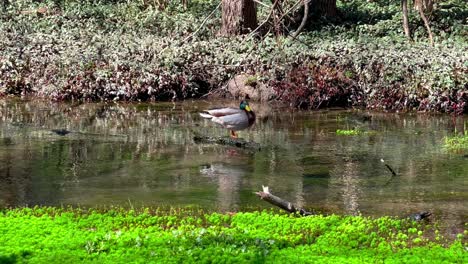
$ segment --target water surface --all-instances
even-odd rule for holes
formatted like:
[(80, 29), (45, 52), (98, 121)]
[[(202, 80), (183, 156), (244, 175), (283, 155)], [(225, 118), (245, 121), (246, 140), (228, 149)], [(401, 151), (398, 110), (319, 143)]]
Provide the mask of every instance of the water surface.
[[(193, 205), (214, 210), (231, 211), (253, 208), (266, 208), (271, 207), (252, 193), (261, 189), (262, 185), (269, 186), (274, 194), (304, 207), (334, 213), (402, 216), (419, 211), (430, 211), (451, 225), (462, 227), (468, 214), (467, 199), (468, 157), (466, 152), (449, 152), (443, 148), (443, 137), (462, 131), (468, 124), (468, 118), (443, 115), (409, 114), (388, 114), (373, 112), (336, 110), (316, 111), (296, 111), (253, 104), (258, 116), (255, 126), (247, 131), (240, 132), (240, 137), (258, 142), (264, 147), (258, 152), (211, 144), (197, 144), (193, 142), (193, 131), (207, 135), (218, 136), (228, 135), (227, 131), (198, 116), (197, 111), (225, 103), (236, 107), (236, 102), (189, 101), (178, 103), (125, 104), (80, 104), (9, 100), (0, 100), (0, 206), (67, 205), (94, 206), (110, 205), (137, 206), (182, 206)], [(370, 132), (356, 136), (337, 136), (335, 130), (356, 128)], [(65, 129), (73, 132), (64, 136), (54, 133), (50, 129)], [(381, 161), (381, 158), (398, 173), (394, 177)]]

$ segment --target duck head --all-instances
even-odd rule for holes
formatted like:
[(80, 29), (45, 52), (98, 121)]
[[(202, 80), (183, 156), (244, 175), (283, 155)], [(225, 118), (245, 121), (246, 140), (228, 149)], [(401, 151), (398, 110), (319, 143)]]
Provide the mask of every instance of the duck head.
[(244, 110), (248, 112), (252, 112), (252, 110), (249, 105), (247, 101), (245, 100), (244, 100), (240, 102), (240, 104), (239, 108), (242, 110)]

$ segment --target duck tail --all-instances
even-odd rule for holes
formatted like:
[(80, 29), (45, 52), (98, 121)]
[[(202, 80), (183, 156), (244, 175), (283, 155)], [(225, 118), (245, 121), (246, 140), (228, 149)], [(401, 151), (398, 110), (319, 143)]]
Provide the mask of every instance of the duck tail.
[(212, 119), (214, 117), (212, 115), (204, 113), (199, 113), (201, 117), (208, 119)]

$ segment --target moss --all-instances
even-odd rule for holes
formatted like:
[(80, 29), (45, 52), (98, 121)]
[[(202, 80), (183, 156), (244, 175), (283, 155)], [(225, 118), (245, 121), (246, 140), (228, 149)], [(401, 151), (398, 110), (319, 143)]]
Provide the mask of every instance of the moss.
[(257, 84), (258, 80), (257, 76), (249, 76), (245, 81), (245, 83), (243, 83), (247, 86), (250, 86), (255, 87)]

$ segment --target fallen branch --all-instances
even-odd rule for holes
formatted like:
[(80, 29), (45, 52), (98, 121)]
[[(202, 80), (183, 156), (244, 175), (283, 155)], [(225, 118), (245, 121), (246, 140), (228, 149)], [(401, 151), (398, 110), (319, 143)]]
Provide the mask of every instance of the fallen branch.
[(247, 141), (243, 139), (239, 138), (223, 137), (215, 137), (198, 135), (196, 134), (193, 138), (196, 144), (197, 143), (204, 143), (213, 144), (226, 145), (245, 149), (249, 149), (257, 151), (261, 150), (260, 144), (257, 143), (252, 141)]
[(280, 207), (282, 209), (287, 211), (291, 213), (298, 213), (303, 216), (306, 216), (313, 215), (313, 213), (309, 212), (302, 208), (298, 208), (290, 202), (286, 201), (281, 198), (274, 195), (269, 192), (269, 187), (265, 186), (262, 186), (263, 190), (264, 191), (255, 192), (255, 194), (261, 198), (261, 199), (266, 201), (273, 205)]
[(384, 162), (384, 164), (387, 168), (392, 174), (393, 176), (397, 176), (396, 172), (390, 167), (391, 166), (386, 163), (385, 162), (382, 158), (381, 161), (383, 164)]

